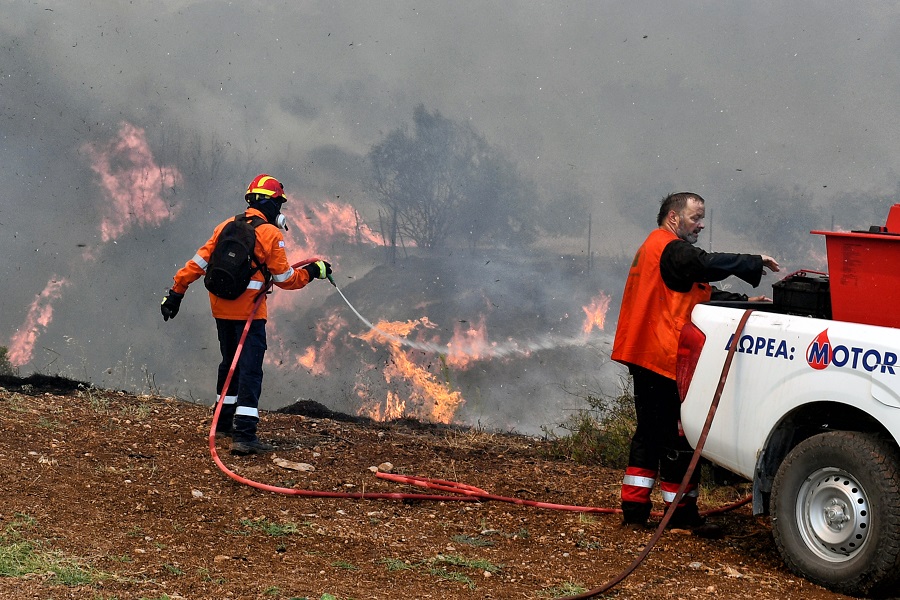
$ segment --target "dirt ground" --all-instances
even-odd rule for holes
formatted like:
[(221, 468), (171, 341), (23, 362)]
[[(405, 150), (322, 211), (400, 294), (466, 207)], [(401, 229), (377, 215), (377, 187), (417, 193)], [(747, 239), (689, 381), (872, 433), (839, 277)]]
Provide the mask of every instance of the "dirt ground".
[[(14, 599), (239, 599), (541, 599), (582, 592), (608, 581), (635, 558), (654, 532), (621, 527), (619, 516), (550, 510), (497, 501), (484, 502), (316, 498), (263, 491), (231, 479), (213, 462), (208, 443), (212, 409), (171, 399), (97, 390), (49, 377), (0, 383), (0, 467), (2, 474), (0, 597)], [(546, 459), (542, 441), (528, 437), (408, 423), (376, 424), (349, 420), (304, 414), (264, 413), (260, 429), (262, 437), (278, 444), (277, 458), (314, 466), (313, 472), (279, 466), (271, 457), (231, 457), (226, 440), (217, 444), (218, 457), (239, 476), (280, 488), (349, 493), (441, 493), (377, 478), (370, 467), (392, 462), (392, 472), (462, 482), (501, 496), (571, 505), (616, 507), (620, 472)], [(789, 573), (777, 555), (767, 518), (754, 518), (745, 507), (714, 517), (726, 534), (719, 540), (700, 539), (684, 531), (668, 530), (642, 566), (605, 597), (624, 598), (749, 598), (833, 600), (847, 597), (831, 593)], [(707, 491), (701, 502), (727, 502), (741, 497), (746, 489), (719, 488)], [(37, 567), (14, 570), (10, 565), (16, 552), (41, 558)]]

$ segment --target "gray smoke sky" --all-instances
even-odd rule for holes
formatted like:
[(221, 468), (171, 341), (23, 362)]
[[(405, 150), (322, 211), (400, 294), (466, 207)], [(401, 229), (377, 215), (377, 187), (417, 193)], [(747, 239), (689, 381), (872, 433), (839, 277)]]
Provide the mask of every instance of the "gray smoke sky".
[[(454, 119), (468, 119), (494, 143), (509, 149), (526, 170), (539, 176), (575, 178), (594, 195), (614, 198), (627, 190), (673, 184), (725, 194), (735, 178), (761, 177), (840, 190), (892, 186), (897, 179), (885, 160), (895, 149), (899, 9), (887, 3), (793, 2), (542, 3), (508, 2), (361, 3), (357, 2), (170, 2), (6, 3), (3, 31), (5, 63), (19, 66), (3, 77), (6, 103), (14, 96), (27, 98), (16, 118), (38, 118), (41, 106), (62, 101), (72, 122), (135, 120), (213, 132), (239, 147), (256, 146), (260, 162), (291, 149), (298, 154), (328, 143), (362, 154), (385, 132), (410, 119), (412, 107), (420, 102)], [(61, 94), (51, 102), (37, 102), (44, 93)], [(58, 133), (71, 140), (72, 130)]]
[[(420, 103), (454, 120), (468, 121), (545, 191), (571, 185), (592, 198), (595, 252), (629, 254), (653, 222), (658, 199), (669, 191), (689, 189), (704, 195), (717, 215), (735, 209), (747, 189), (800, 190), (827, 214), (829, 205), (866, 197), (882, 202), (897, 191), (898, 177), (893, 161), (899, 150), (900, 8), (891, 3), (815, 1), (701, 2), (328, 2), (114, 1), (4, 2), (0, 34), (0, 251), (7, 257), (0, 338), (10, 335), (23, 323), (25, 308), (54, 274), (69, 278), (80, 268), (81, 244), (100, 245), (96, 216), (103, 197), (85, 154), (85, 143), (108, 143), (124, 121), (146, 129), (148, 138), (217, 139), (245, 161), (248, 173), (222, 173), (221, 193), (233, 193), (237, 200), (223, 208), (217, 200), (202, 208), (208, 222), (171, 225), (152, 259), (138, 270), (143, 285), (155, 294), (202, 241), (197, 235), (238, 207), (243, 179), (276, 164), (294, 167), (278, 174), (290, 192), (351, 199), (363, 210), (368, 201), (358, 178), (366, 152), (388, 132), (411, 121), (413, 108)], [(124, 295), (137, 272), (108, 258), (86, 269), (100, 291), (82, 301), (107, 302), (113, 287)], [(743, 251), (767, 251), (755, 246), (753, 232), (716, 231), (716, 241), (741, 240)], [(133, 290), (129, 302), (149, 302)], [(153, 147), (159, 160), (165, 162), (165, 148)]]
[(505, 149), (535, 181), (571, 180), (598, 202), (615, 204), (625, 197), (656, 199), (673, 188), (697, 190), (712, 200), (727, 198), (749, 180), (810, 188), (825, 202), (846, 192), (891, 190), (898, 179), (891, 161), (898, 146), (898, 9), (889, 3), (795, 2), (538, 3), (532, 2), (425, 2), (141, 2), (6, 3), (2, 27), (4, 120), (2, 177), (9, 183), (24, 176), (44, 194), (62, 194), (63, 185), (27, 168), (100, 130), (125, 119), (147, 127), (176, 127), (215, 136), (252, 156), (259, 166), (288, 155), (296, 157), (297, 172), (281, 175), (293, 189), (319, 179), (307, 155), (318, 147), (331, 146), (362, 155), (386, 132), (408, 121), (418, 102), (453, 119), (468, 120), (493, 143)]

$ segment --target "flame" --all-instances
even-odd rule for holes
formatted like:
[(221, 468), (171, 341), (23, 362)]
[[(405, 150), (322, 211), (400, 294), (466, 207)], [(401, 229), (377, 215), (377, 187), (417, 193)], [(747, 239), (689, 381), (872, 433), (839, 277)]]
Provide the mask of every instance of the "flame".
[(391, 353), (392, 360), (384, 369), (385, 380), (390, 384), (394, 378), (401, 378), (410, 384), (410, 400), (413, 404), (413, 410), (406, 409), (409, 416), (422, 420), (427, 420), (447, 424), (452, 422), (457, 410), (464, 402), (460, 392), (448, 390), (448, 385), (439, 381), (435, 375), (415, 363), (410, 357), (410, 353), (401, 350), (396, 346), (391, 346)]
[(360, 221), (359, 213), (351, 206), (330, 201), (319, 203), (303, 202), (298, 212), (295, 212), (293, 198), (285, 207), (289, 229), (285, 235), (291, 248), (306, 256), (315, 255), (336, 242), (363, 244), (383, 245), (382, 240), (365, 224)]
[[(402, 322), (397, 322), (381, 321), (376, 324), (376, 328), (358, 336), (361, 339), (368, 342), (374, 346), (375, 339), (383, 337), (380, 332), (399, 337), (407, 337), (420, 326), (430, 329), (438, 327), (426, 317), (422, 317), (418, 319)], [(392, 344), (395, 344), (392, 340), (387, 340)]]
[(42, 292), (36, 296), (29, 309), (24, 323), (11, 338), (8, 356), (9, 360), (13, 365), (20, 366), (31, 361), (35, 344), (38, 337), (51, 323), (53, 316), (53, 310), (52, 303), (61, 297), (62, 288), (70, 283), (65, 278), (57, 279), (53, 275)]
[(108, 197), (101, 210), (100, 228), (102, 240), (106, 242), (119, 238), (130, 226), (158, 226), (167, 219), (173, 218), (177, 212), (177, 207), (172, 210), (162, 196), (165, 191), (172, 188), (183, 179), (177, 168), (158, 165), (155, 160), (147, 142), (144, 129), (122, 122), (116, 139), (103, 144), (84, 144), (83, 149), (90, 158), (92, 170), (100, 176), (101, 185)]
[(485, 318), (482, 314), (477, 324), (465, 327), (460, 323), (455, 324), (453, 336), (448, 344), (449, 351), (446, 358), (446, 362), (450, 366), (464, 369), (469, 367), (473, 361), (482, 359), (489, 355), (490, 350), (497, 345), (489, 342), (487, 338), (487, 329), (485, 323)]
[(297, 364), (307, 369), (314, 375), (327, 375), (326, 364), (336, 355), (336, 343), (340, 336), (341, 332), (347, 325), (346, 320), (339, 316), (334, 309), (326, 318), (317, 322), (316, 327), (316, 339), (317, 345), (310, 345), (297, 359)]
[[(458, 409), (465, 403), (460, 392), (449, 389), (449, 383), (441, 380), (426, 367), (419, 365), (413, 360), (411, 352), (404, 351), (394, 340), (387, 340), (390, 358), (383, 370), (384, 380), (389, 384), (400, 382), (406, 383), (408, 388), (408, 398), (402, 399), (398, 391), (389, 390), (383, 403), (361, 393), (362, 388), (357, 390), (363, 403), (357, 414), (365, 415), (377, 420), (406, 417), (421, 420), (448, 424), (452, 422)], [(375, 326), (384, 333), (405, 337), (412, 333), (420, 326), (427, 328), (436, 327), (426, 318), (402, 322), (380, 322)], [(372, 330), (357, 337), (374, 345), (377, 339), (384, 340), (378, 331)]]
[[(386, 421), (400, 419), (404, 417), (406, 412), (406, 401), (400, 399), (398, 395), (392, 391), (388, 391), (383, 407), (379, 402), (364, 403), (363, 407), (358, 412), (359, 415), (364, 415), (377, 421)], [(364, 397), (361, 393), (359, 398), (363, 399)]]
[(588, 305), (583, 307), (586, 317), (582, 327), (582, 332), (586, 335), (590, 334), (594, 327), (602, 331), (604, 328), (606, 316), (611, 300), (610, 296), (601, 291)]

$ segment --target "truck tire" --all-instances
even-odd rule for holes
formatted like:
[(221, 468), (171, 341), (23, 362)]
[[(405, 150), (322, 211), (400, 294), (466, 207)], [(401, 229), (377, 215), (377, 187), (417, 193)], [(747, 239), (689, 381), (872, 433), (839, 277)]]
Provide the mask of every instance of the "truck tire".
[(771, 510), (774, 540), (786, 564), (793, 572), (829, 589), (848, 595), (881, 595), (895, 591), (900, 577), (900, 453), (893, 441), (874, 434), (848, 431), (836, 431), (813, 436), (799, 444), (791, 451), (780, 466), (773, 483)]

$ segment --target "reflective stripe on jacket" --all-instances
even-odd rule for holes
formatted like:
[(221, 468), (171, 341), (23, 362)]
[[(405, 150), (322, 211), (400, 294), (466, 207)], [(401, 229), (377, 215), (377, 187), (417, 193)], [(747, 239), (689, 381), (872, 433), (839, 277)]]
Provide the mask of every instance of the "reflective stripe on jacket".
[(674, 380), (677, 347), (681, 330), (696, 304), (708, 301), (711, 295), (711, 286), (707, 283), (694, 283), (689, 292), (676, 292), (665, 285), (660, 273), (660, 258), (666, 245), (677, 238), (676, 234), (663, 229), (655, 229), (647, 238), (636, 254), (627, 278), (611, 358), (620, 363), (637, 365)]
[[(266, 265), (276, 286), (285, 289), (300, 289), (309, 283), (309, 273), (303, 269), (292, 269), (285, 252), (283, 235), (277, 227), (267, 222), (256, 227), (256, 239), (255, 254), (258, 260)], [(249, 316), (257, 297), (264, 285), (264, 275), (258, 271), (253, 276), (247, 290), (235, 300), (226, 300), (209, 294), (212, 313), (215, 318), (237, 320), (246, 320)], [(190, 284), (204, 276), (210, 256), (225, 225), (234, 220), (233, 216), (218, 225), (210, 238), (185, 265), (174, 276), (173, 291), (184, 294)], [(253, 318), (257, 319), (267, 319), (267, 306), (265, 298)], [(260, 211), (251, 208), (244, 211), (247, 216), (265, 217)]]

